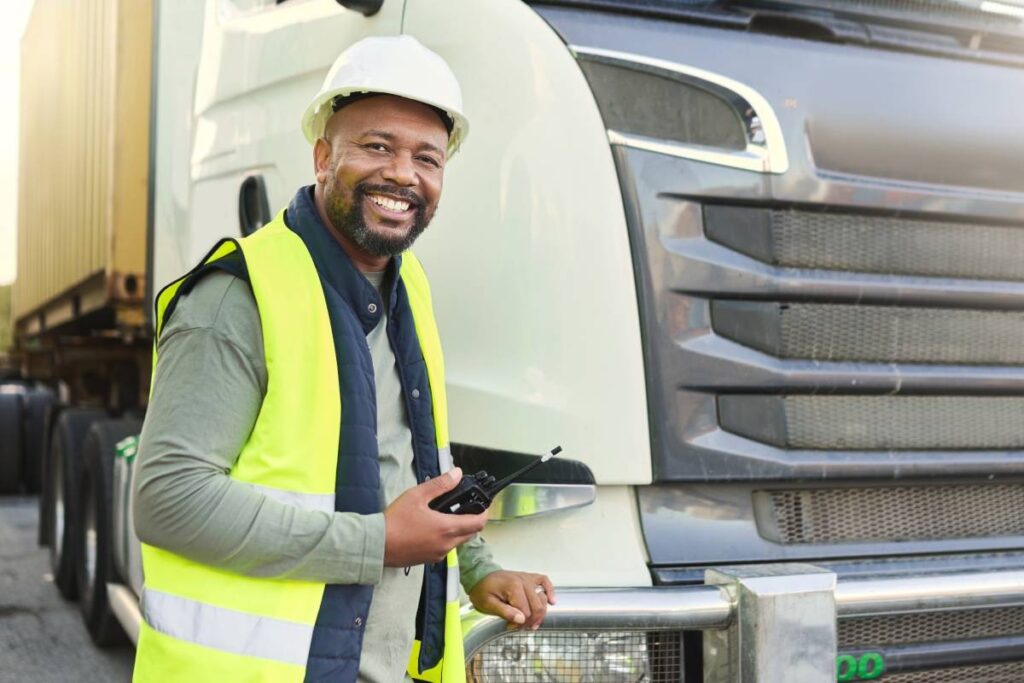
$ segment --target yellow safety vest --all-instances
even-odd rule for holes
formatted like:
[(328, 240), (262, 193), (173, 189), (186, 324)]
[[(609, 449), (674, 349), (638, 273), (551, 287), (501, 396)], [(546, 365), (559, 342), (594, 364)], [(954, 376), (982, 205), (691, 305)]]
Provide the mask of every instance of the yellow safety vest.
[[(221, 242), (202, 263), (207, 264), (241, 249), (260, 314), (268, 377), (267, 391), (254, 428), (228, 476), (248, 483), (271, 498), (299, 507), (333, 512), (341, 405), (335, 350), (326, 301), (315, 265), (301, 238), (284, 224), (283, 213), (249, 237)], [(145, 581), (142, 600), (143, 617), (134, 670), (134, 681), (213, 683), (303, 681), (307, 656), (325, 585), (318, 582), (250, 577), (203, 564), (145, 543), (142, 548)], [(406, 288), (431, 388), (438, 450), (449, 447), (443, 360), (426, 276), (412, 252), (404, 253), (400, 275)], [(444, 683), (464, 682), (465, 668), (459, 610), (457, 555), (454, 549), (448, 556), (444, 654), (439, 664), (428, 672), (417, 671), (418, 640), (410, 656), (409, 673), (415, 679)], [(164, 314), (187, 275), (162, 290), (157, 299), (157, 339), (161, 331)]]

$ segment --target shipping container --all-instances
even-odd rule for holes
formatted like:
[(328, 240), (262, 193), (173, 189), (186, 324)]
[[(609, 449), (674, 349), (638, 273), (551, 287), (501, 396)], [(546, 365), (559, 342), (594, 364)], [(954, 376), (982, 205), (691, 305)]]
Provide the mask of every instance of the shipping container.
[(13, 315), (17, 337), (28, 341), (87, 316), (106, 312), (106, 326), (116, 329), (143, 327), (148, 199), (152, 4), (149, 0), (98, 0), (91, 2), (37, 0), (22, 41), (22, 60), (17, 277), (13, 293)]

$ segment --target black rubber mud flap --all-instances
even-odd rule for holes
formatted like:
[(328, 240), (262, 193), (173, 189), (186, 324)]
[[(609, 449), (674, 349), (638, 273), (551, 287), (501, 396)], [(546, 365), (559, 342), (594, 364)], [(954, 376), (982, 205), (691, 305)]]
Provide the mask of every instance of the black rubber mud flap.
[(106, 411), (87, 408), (69, 408), (62, 412), (53, 430), (47, 469), (53, 493), (52, 500), (50, 562), (55, 585), (64, 597), (71, 600), (77, 598), (77, 586), (74, 576), (76, 542), (81, 536), (78, 498), (80, 490), (81, 450), (88, 430), (93, 423), (107, 417)]
[(107, 583), (122, 582), (114, 562), (113, 515), (113, 466), (117, 444), (123, 439), (141, 433), (142, 422), (133, 418), (116, 420), (101, 420), (93, 423), (85, 439), (82, 450), (81, 487), (79, 497), (80, 523), (75, 568), (75, 576), (81, 611), (85, 625), (94, 643), (100, 646), (126, 645), (128, 638), (110, 607), (107, 591)]
[(0, 494), (8, 494), (17, 493), (20, 488), (22, 464), (22, 398), (20, 393), (0, 393)]
[(23, 394), (23, 462), (22, 477), (26, 490), (31, 493), (39, 493), (41, 490), (46, 430), (47, 425), (46, 420), (48, 411), (55, 399), (53, 392), (44, 388), (34, 388)]

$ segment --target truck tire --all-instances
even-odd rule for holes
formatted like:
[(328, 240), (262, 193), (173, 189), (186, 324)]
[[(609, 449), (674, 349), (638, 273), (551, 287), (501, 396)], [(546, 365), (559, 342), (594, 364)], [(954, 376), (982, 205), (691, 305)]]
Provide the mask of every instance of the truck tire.
[(45, 410), (44, 425), (44, 441), (41, 454), (41, 472), (42, 484), (38, 502), (39, 506), (38, 523), (38, 546), (48, 547), (52, 542), (53, 522), (53, 483), (50, 474), (51, 467), (49, 463), (51, 455), (51, 446), (56, 423), (62, 411), (67, 407), (63, 404), (56, 401)]
[(81, 536), (78, 498), (80, 483), (81, 448), (89, 428), (93, 422), (106, 418), (106, 413), (102, 410), (83, 408), (69, 408), (62, 412), (53, 429), (48, 463), (48, 472), (53, 494), (52, 499), (50, 561), (54, 582), (62, 596), (70, 600), (77, 598), (77, 587), (74, 577), (76, 539)]
[(22, 458), (22, 399), (20, 393), (0, 393), (0, 494), (9, 494), (18, 492), (21, 480)]
[(22, 477), (26, 490), (31, 493), (39, 493), (41, 489), (47, 414), (49, 407), (54, 403), (54, 395), (50, 390), (43, 388), (32, 388), (23, 395), (23, 462)]
[(86, 627), (94, 643), (100, 647), (127, 644), (128, 638), (110, 607), (106, 584), (122, 581), (114, 561), (112, 493), (113, 472), (116, 444), (126, 437), (139, 434), (142, 423), (133, 419), (115, 420), (101, 420), (93, 423), (85, 439), (82, 450), (81, 488), (79, 497), (81, 522), (75, 573), (81, 611)]

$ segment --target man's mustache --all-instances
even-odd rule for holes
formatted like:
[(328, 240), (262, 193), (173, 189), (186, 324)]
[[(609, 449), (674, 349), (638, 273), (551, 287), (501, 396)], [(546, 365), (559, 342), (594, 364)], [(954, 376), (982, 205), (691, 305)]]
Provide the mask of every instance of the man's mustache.
[(363, 194), (384, 194), (403, 199), (419, 209), (424, 205), (424, 199), (413, 191), (406, 188), (390, 185), (359, 183), (355, 188), (356, 192)]

